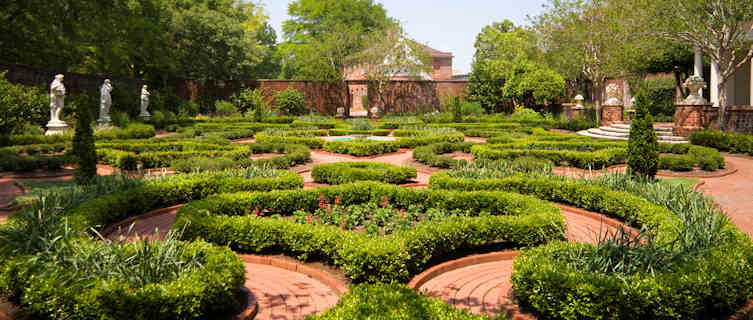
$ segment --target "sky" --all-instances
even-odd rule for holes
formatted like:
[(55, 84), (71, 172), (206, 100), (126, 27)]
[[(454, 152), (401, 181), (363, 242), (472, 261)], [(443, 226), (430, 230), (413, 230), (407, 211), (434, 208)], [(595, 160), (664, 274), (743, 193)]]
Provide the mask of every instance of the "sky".
[[(454, 53), (453, 68), (466, 73), (471, 71), (471, 64), (475, 50), (473, 46), (476, 36), (483, 27), (493, 22), (508, 19), (512, 21), (517, 25), (528, 24), (527, 15), (534, 16), (542, 12), (542, 6), (547, 0), (377, 0), (386, 9), (388, 15), (401, 21), (408, 36), (422, 43), (441, 51)], [(270, 22), (277, 32), (278, 41), (282, 41), (282, 22), (288, 19), (287, 10), (288, 4), (294, 0), (261, 0), (270, 18)]]

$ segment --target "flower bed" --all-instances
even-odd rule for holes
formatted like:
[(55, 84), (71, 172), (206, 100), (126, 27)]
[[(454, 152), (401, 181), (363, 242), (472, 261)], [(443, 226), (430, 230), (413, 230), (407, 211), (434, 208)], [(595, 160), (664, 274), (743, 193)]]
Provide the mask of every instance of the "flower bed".
[(455, 152), (456, 151), (462, 151), (468, 153), (470, 153), (472, 147), (478, 143), (470, 142), (462, 142), (460, 143), (439, 143), (415, 148), (412, 155), (414, 160), (433, 167), (446, 168), (453, 168), (468, 162), (465, 160), (456, 160), (446, 156), (442, 156), (442, 154)]
[(368, 162), (341, 162), (339, 163), (322, 164), (314, 166), (311, 172), (312, 177), (317, 183), (334, 184), (341, 184), (359, 181), (377, 181), (394, 184), (399, 184), (406, 183), (417, 176), (417, 169), (410, 167), (394, 165), (386, 163)]
[[(186, 228), (185, 239), (201, 238), (213, 243), (231, 246), (234, 250), (244, 252), (279, 252), (298, 256), (303, 259), (320, 258), (342, 267), (350, 278), (358, 282), (405, 281), (422, 270), (429, 261), (441, 259), (459, 249), (470, 249), (490, 244), (507, 244), (511, 246), (530, 246), (562, 237), (564, 222), (558, 208), (536, 198), (501, 192), (457, 192), (417, 190), (370, 182), (361, 182), (322, 189), (220, 194), (190, 203), (179, 210), (174, 228)], [(364, 205), (370, 203), (385, 203), (398, 210), (418, 206), (426, 210), (431, 209), (459, 213), (445, 219), (412, 221), (410, 228), (380, 236), (375, 236), (362, 232), (344, 230), (340, 224), (317, 223), (312, 215), (310, 223), (297, 223), (295, 217), (305, 219), (304, 213), (312, 213), (336, 201), (342, 206)], [(430, 211), (422, 211), (425, 216)]]

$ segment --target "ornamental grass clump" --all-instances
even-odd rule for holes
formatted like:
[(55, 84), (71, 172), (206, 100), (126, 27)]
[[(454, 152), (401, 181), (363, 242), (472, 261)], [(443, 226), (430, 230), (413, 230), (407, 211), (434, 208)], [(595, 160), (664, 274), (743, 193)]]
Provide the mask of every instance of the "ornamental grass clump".
[(648, 109), (650, 103), (645, 92), (641, 90), (637, 93), (635, 107), (636, 113), (631, 125), (628, 143), (627, 163), (634, 176), (645, 176), (653, 178), (656, 174), (658, 169), (659, 147), (656, 134), (653, 127), (653, 118)]
[(550, 160), (531, 157), (521, 157), (513, 160), (479, 160), (469, 163), (462, 163), (456, 166), (454, 170), (448, 172), (448, 176), (455, 178), (484, 179), (494, 179), (503, 178), (522, 173), (534, 175), (540, 175), (551, 176), (554, 165)]

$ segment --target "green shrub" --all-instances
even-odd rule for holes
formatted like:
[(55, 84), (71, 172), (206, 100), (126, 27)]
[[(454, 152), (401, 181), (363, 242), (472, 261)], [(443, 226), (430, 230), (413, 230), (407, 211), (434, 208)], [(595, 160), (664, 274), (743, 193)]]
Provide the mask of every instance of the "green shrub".
[(310, 320), (335, 320), (368, 319), (397, 320), (405, 319), (428, 320), (448, 319), (463, 320), (490, 319), (486, 316), (474, 315), (468, 311), (456, 308), (436, 298), (429, 298), (419, 294), (403, 285), (395, 284), (377, 284), (373, 285), (356, 285), (347, 293), (335, 307), (318, 315), (310, 316)]
[(347, 118), (346, 123), (350, 125), (352, 130), (371, 130), (375, 128), (375, 126), (373, 122), (369, 120), (365, 119), (348, 119)]
[(5, 79), (6, 70), (0, 73), (0, 116), (0, 136), (8, 136), (14, 134), (25, 134), (30, 133), (24, 129), (28, 126), (33, 126), (42, 127), (49, 119), (49, 97), (42, 88), (36, 87), (29, 87), (18, 84), (13, 84)]
[(236, 167), (236, 163), (233, 159), (222, 157), (211, 158), (207, 157), (190, 157), (192, 158), (181, 159), (177, 159), (172, 162), (171, 167), (174, 170), (180, 172), (208, 171), (223, 170), (234, 168)]
[(324, 139), (309, 137), (287, 137), (273, 136), (262, 133), (257, 133), (254, 139), (259, 143), (279, 145), (284, 144), (296, 144), (308, 146), (309, 148), (316, 149), (321, 149), (325, 143)]
[(328, 135), (331, 136), (355, 135), (362, 135), (383, 136), (387, 136), (390, 134), (390, 130), (379, 129), (367, 130), (362, 130), (340, 129), (328, 129)]
[(111, 112), (111, 118), (113, 125), (120, 128), (124, 128), (128, 127), (131, 123), (132, 120), (127, 112), (119, 111), (114, 111), (116, 112)]
[(278, 108), (283, 114), (296, 116), (305, 114), (308, 111), (306, 105), (305, 97), (303, 93), (291, 88), (282, 91), (277, 93), (276, 100)]
[[(305, 259), (311, 258), (324, 259), (342, 267), (350, 278), (358, 282), (382, 282), (405, 281), (422, 270), (430, 259), (439, 260), (460, 249), (469, 249), (493, 243), (505, 243), (511, 245), (532, 245), (561, 237), (564, 222), (557, 208), (535, 198), (499, 192), (460, 192), (417, 190), (376, 183), (361, 182), (321, 189), (223, 194), (190, 203), (179, 210), (175, 227), (186, 228), (185, 239), (202, 238), (220, 245), (230, 245), (234, 250), (244, 252), (281, 252)], [(344, 206), (367, 203), (388, 203), (394, 208), (407, 208), (413, 206), (443, 210), (461, 210), (465, 215), (434, 221), (424, 221), (406, 230), (379, 237), (366, 235), (358, 232), (346, 232), (335, 226), (297, 223), (291, 219), (278, 219), (276, 215), (290, 216), (299, 210), (312, 212), (320, 208), (322, 201)]]
[(476, 144), (472, 142), (452, 143), (446, 142), (448, 143), (437, 143), (415, 148), (412, 155), (413, 160), (433, 167), (444, 168), (454, 168), (468, 162), (465, 160), (456, 160), (446, 156), (442, 156), (441, 154), (450, 153), (457, 151), (462, 151), (468, 153), (470, 153), (472, 146)]
[(221, 117), (227, 117), (232, 116), (238, 113), (238, 108), (231, 103), (226, 101), (221, 100), (217, 100), (215, 103), (215, 115)]
[(685, 155), (681, 155), (677, 156), (663, 156), (659, 157), (658, 165), (658, 169), (662, 170), (681, 171), (692, 171), (693, 167), (696, 162), (692, 157)]
[(400, 184), (407, 183), (417, 176), (417, 172), (415, 168), (375, 162), (341, 162), (339, 163), (322, 164), (314, 166), (311, 172), (312, 177), (317, 183), (334, 184), (341, 184), (359, 181), (377, 181), (394, 184)]
[(258, 109), (265, 109), (265, 103), (263, 99), (263, 95), (262, 90), (258, 89), (252, 89), (245, 88), (232, 95), (231, 100), (234, 105), (238, 107), (238, 111), (246, 115), (246, 117), (250, 117), (249, 116), (248, 112)]
[(615, 164), (624, 163), (626, 155), (626, 149), (622, 148), (605, 148), (593, 151), (552, 150), (540, 149), (508, 149), (506, 145), (476, 145), (471, 148), (471, 152), (475, 159), (490, 160), (498, 160), (505, 159), (512, 160), (521, 157), (535, 157), (548, 159), (558, 165), (566, 163), (569, 166), (585, 169), (601, 169)]
[(635, 117), (632, 121), (628, 144), (627, 163), (633, 174), (639, 176), (647, 176), (653, 178), (658, 170), (659, 147), (656, 134), (653, 127), (653, 118), (648, 110), (649, 102), (645, 92), (641, 90), (636, 95), (636, 99), (635, 108), (636, 112)]
[(399, 148), (398, 142), (394, 141), (378, 141), (361, 138), (357, 138), (352, 141), (326, 141), (323, 146), (323, 149), (330, 152), (343, 154), (347, 154), (355, 156), (370, 156), (388, 153), (397, 152)]
[(244, 168), (255, 166), (260, 167), (268, 167), (278, 169), (287, 169), (296, 165), (305, 163), (310, 160), (310, 150), (307, 146), (290, 144), (288, 145), (257, 144), (250, 144), (249, 147), (254, 154), (263, 153), (279, 153), (279, 156), (272, 158), (264, 158), (255, 160), (245, 159), (239, 161), (239, 167)]
[(734, 153), (746, 153), (753, 156), (753, 136), (741, 133), (731, 133), (707, 131), (700, 131), (690, 134), (690, 141), (692, 144), (702, 146), (714, 148), (719, 150)]
[(73, 146), (72, 152), (76, 158), (76, 163), (75, 178), (78, 184), (89, 184), (97, 174), (97, 155), (94, 142), (93, 130), (90, 124), (93, 122), (91, 109), (83, 105), (77, 107), (77, 122), (72, 146)]

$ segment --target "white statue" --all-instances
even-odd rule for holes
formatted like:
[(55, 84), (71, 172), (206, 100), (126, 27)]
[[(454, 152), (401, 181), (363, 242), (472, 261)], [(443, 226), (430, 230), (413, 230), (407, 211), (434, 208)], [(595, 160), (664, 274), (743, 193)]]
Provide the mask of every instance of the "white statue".
[(111, 96), (112, 86), (110, 80), (106, 79), (101, 87), (101, 96), (100, 115), (98, 121), (100, 123), (108, 123), (112, 121), (109, 115), (110, 108), (112, 103)]
[(141, 92), (141, 96), (140, 98), (141, 102), (140, 107), (141, 105), (140, 117), (144, 118), (148, 118), (152, 116), (150, 114), (147, 110), (149, 103), (149, 98), (150, 94), (148, 90), (147, 89), (147, 85), (143, 85)]
[(48, 130), (45, 134), (47, 135), (62, 134), (67, 126), (67, 124), (59, 119), (60, 113), (64, 106), (65, 93), (65, 87), (63, 83), (64, 76), (61, 74), (57, 74), (50, 87), (50, 120), (47, 125)]
[(682, 104), (687, 105), (708, 105), (709, 103), (701, 94), (701, 89), (707, 88), (706, 84), (704, 80), (701, 76), (697, 75), (693, 75), (687, 79), (683, 84), (683, 87), (687, 88), (690, 93), (688, 97), (683, 100)]
[(61, 74), (56, 75), (54, 80), (51, 84), (50, 91), (50, 100), (51, 98), (50, 106), (51, 116), (50, 123), (60, 123), (59, 116), (61, 111), (64, 106), (65, 93), (65, 87), (63, 83), (64, 76)]

